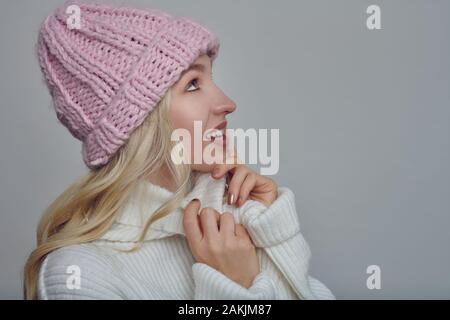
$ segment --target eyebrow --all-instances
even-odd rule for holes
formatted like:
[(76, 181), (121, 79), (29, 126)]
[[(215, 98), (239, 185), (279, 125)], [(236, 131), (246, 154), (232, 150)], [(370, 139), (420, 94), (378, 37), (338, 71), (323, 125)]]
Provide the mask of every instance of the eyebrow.
[[(205, 72), (206, 70), (206, 66), (200, 63), (193, 63), (183, 74), (183, 75), (189, 72), (190, 71), (192, 71), (196, 70), (201, 72)], [(212, 67), (212, 61), (211, 63), (211, 69)]]
[[(206, 70), (206, 69), (205, 65), (199, 63), (195, 63), (191, 65), (190, 66), (190, 67), (182, 72), (180, 79), (184, 78), (185, 75), (191, 71), (195, 71), (196, 70), (201, 72), (205, 72)], [(212, 62), (211, 64), (211, 69), (212, 67)]]
[(196, 70), (204, 72), (206, 68), (205, 67), (203, 64), (199, 64), (198, 63), (191, 65), (189, 69), (188, 70), (188, 71), (192, 70)]

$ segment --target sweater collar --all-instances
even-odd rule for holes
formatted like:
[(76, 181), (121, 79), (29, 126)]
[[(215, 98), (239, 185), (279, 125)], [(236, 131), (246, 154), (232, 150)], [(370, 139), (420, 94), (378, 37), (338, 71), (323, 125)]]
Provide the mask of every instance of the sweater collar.
[[(98, 239), (120, 242), (136, 242), (140, 235), (146, 222), (159, 207), (175, 195), (174, 193), (165, 188), (152, 183), (147, 180), (140, 180), (137, 185), (135, 191), (130, 195), (111, 228)], [(180, 207), (165, 216), (152, 223), (149, 230), (146, 235), (145, 240), (158, 239), (176, 234), (185, 236), (183, 221), (183, 210), (192, 199), (197, 198), (200, 200), (202, 208), (207, 207), (213, 208), (222, 214), (223, 209), (223, 200), (226, 184), (226, 178), (216, 179), (212, 178), (210, 173), (199, 173), (192, 189), (182, 200)]]

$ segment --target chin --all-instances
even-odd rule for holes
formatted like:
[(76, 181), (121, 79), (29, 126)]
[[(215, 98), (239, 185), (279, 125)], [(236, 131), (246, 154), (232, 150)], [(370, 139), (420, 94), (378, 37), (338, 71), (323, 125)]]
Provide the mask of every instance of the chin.
[(192, 171), (202, 172), (206, 173), (207, 172), (212, 172), (212, 169), (213, 171), (215, 165), (213, 164), (193, 164), (191, 165)]

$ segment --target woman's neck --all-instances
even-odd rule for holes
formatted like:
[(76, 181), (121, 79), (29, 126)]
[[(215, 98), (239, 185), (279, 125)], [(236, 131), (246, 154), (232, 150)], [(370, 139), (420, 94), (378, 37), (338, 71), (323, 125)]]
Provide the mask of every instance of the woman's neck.
[(177, 187), (172, 175), (166, 165), (163, 168), (155, 172), (147, 177), (147, 180), (153, 184), (157, 185), (166, 189), (174, 193)]

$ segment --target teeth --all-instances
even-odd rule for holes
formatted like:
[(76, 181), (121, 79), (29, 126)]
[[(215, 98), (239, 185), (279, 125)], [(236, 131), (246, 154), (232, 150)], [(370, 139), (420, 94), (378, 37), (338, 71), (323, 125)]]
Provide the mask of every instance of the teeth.
[(223, 136), (223, 132), (221, 131), (216, 131), (215, 134), (213, 134), (214, 137), (218, 137)]
[(210, 132), (206, 135), (207, 139), (210, 139), (211, 137), (216, 138), (224, 135), (223, 131), (219, 130), (215, 130), (215, 131)]

